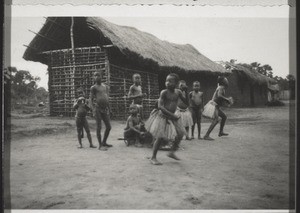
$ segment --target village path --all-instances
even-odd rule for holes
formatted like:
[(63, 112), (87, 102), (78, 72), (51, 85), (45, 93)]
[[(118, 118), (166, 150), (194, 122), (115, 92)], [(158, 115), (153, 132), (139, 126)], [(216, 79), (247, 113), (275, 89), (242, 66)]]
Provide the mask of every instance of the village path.
[[(124, 122), (112, 122), (113, 129), (108, 142), (115, 146), (106, 152), (88, 148), (86, 136), (83, 141), (85, 149), (77, 149), (76, 135), (73, 120), (67, 119), (64, 123), (70, 123), (69, 129), (57, 133), (19, 137), (12, 135), (11, 148), (10, 176), (11, 204), (13, 209), (288, 209), (290, 200), (289, 193), (290, 144), (289, 137), (289, 107), (259, 108), (227, 109), (228, 119), (226, 130), (230, 135), (222, 138), (217, 138), (218, 125), (211, 136), (217, 139), (213, 141), (196, 140), (190, 141), (182, 141), (183, 150), (177, 152), (182, 161), (175, 161), (167, 157), (165, 151), (160, 151), (157, 158), (163, 162), (163, 166), (152, 166), (147, 158), (151, 153), (151, 149), (145, 148), (126, 147), (123, 141), (117, 140), (122, 134)], [(55, 125), (55, 119), (48, 120), (44, 118), (18, 119), (12, 118), (12, 131), (23, 125)], [(95, 145), (96, 139), (93, 120), (89, 120)], [(207, 130), (209, 123), (203, 122), (203, 131)]]

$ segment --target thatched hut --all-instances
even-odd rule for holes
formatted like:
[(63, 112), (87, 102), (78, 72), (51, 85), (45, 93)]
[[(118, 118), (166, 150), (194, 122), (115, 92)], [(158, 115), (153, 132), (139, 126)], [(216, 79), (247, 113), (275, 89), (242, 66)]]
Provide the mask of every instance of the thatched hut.
[(227, 72), (222, 66), (212, 61), (200, 53), (192, 46), (188, 44), (182, 45), (172, 43), (160, 40), (156, 37), (148, 33), (140, 31), (132, 27), (122, 26), (116, 25), (98, 17), (48, 17), (44, 25), (27, 47), (23, 57), (27, 60), (36, 61), (48, 65), (49, 80), (50, 112), (51, 115), (58, 115), (73, 116), (72, 102), (76, 95), (77, 88), (82, 87), (87, 95), (89, 93), (89, 89), (92, 84), (92, 75), (94, 71), (100, 70), (104, 73), (103, 78), (110, 87), (110, 100), (113, 112), (115, 118), (124, 119), (127, 115), (127, 109), (129, 102), (125, 96), (128, 92), (129, 87), (132, 83), (131, 76), (135, 73), (141, 73), (144, 92), (149, 95), (144, 99), (145, 117), (147, 117), (155, 102), (159, 95), (159, 91), (164, 88), (164, 81), (167, 74), (171, 72), (177, 73), (191, 85), (193, 80), (199, 80), (206, 95), (205, 98), (207, 101), (211, 97), (217, 81), (217, 76)]
[(248, 64), (235, 64), (227, 62), (221, 62), (222, 65), (232, 72), (228, 77), (229, 82), (230, 86), (226, 92), (233, 97), (235, 101), (235, 106), (245, 107), (254, 106), (260, 106), (265, 105), (268, 101), (268, 97), (269, 87), (274, 84), (276, 84), (275, 80), (259, 73), (251, 68)]

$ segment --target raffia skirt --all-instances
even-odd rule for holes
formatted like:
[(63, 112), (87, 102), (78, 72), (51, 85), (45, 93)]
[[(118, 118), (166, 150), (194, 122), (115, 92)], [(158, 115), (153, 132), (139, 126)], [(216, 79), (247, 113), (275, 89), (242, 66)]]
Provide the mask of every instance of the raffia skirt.
[(189, 127), (193, 125), (193, 120), (192, 115), (189, 109), (188, 108), (186, 109), (182, 109), (177, 107), (177, 109), (175, 113), (175, 115), (180, 116), (179, 121), (180, 119), (183, 126), (184, 127)]
[(159, 110), (153, 110), (150, 115), (150, 116), (146, 122), (145, 125), (146, 130), (151, 133), (154, 138), (162, 138), (166, 140), (174, 140), (178, 136), (183, 136), (187, 134), (184, 127), (183, 126), (180, 119), (176, 121), (172, 120), (168, 118)]
[(217, 115), (217, 108), (216, 110), (217, 103), (211, 100), (204, 106), (204, 109), (202, 113), (203, 116), (207, 118), (214, 119)]

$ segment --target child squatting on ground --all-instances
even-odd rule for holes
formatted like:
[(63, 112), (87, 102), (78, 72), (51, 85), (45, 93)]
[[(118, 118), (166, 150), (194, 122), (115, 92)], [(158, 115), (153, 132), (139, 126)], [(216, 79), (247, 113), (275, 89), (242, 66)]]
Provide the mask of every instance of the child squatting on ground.
[(82, 143), (83, 132), (83, 128), (84, 128), (87, 134), (87, 137), (91, 148), (97, 148), (93, 145), (89, 127), (86, 117), (87, 113), (90, 109), (87, 105), (84, 97), (80, 97), (76, 100), (75, 101), (73, 107), (76, 111), (76, 116), (75, 114), (77, 131), (78, 141), (80, 146), (77, 148), (83, 148)]
[[(177, 109), (175, 113), (178, 117), (180, 117), (181, 122), (187, 133), (186, 139), (189, 140), (190, 140), (189, 135), (188, 137), (189, 131), (189, 127), (191, 127), (193, 125), (193, 121), (191, 113), (188, 107), (189, 105), (185, 103), (180, 99), (178, 101)], [(181, 91), (185, 99), (188, 98), (187, 87), (186, 83), (184, 80), (180, 80), (179, 83), (179, 88)]]
[(201, 120), (203, 108), (203, 92), (200, 91), (200, 83), (199, 81), (195, 81), (194, 83), (193, 81), (193, 91), (191, 91), (189, 95), (190, 101), (190, 108), (192, 115), (193, 120), (192, 133), (191, 139), (194, 139), (194, 132), (195, 126), (197, 123), (198, 135), (198, 139), (202, 139), (201, 136)]
[(179, 80), (179, 78), (177, 74), (172, 73), (167, 76), (165, 84), (167, 89), (161, 91), (158, 103), (158, 110), (151, 113), (145, 125), (147, 131), (151, 133), (155, 139), (152, 156), (150, 160), (153, 165), (162, 165), (156, 158), (157, 152), (163, 140), (170, 140), (174, 142), (168, 155), (168, 157), (178, 160), (180, 159), (175, 155), (175, 152), (178, 148), (179, 144), (183, 137), (183, 136), (187, 134), (179, 119), (179, 117), (174, 114), (177, 108), (177, 105), (179, 98), (187, 104), (188, 104), (188, 100), (182, 94), (181, 90), (175, 88), (177, 87)]
[(133, 104), (131, 104), (129, 108), (130, 115), (127, 120), (126, 126), (124, 130), (124, 137), (128, 142), (128, 144), (135, 144), (136, 147), (142, 147), (141, 141), (146, 132), (146, 130), (144, 124), (141, 119), (141, 118), (138, 113), (138, 111), (139, 111), (137, 106)]
[[(106, 147), (112, 147), (112, 145), (108, 144), (107, 143), (107, 139), (109, 135), (111, 129), (110, 118), (111, 111), (109, 103), (109, 89), (107, 85), (103, 83), (102, 82), (102, 73), (99, 71), (94, 73), (94, 78), (95, 84), (91, 87), (90, 92), (90, 105), (93, 110), (93, 114), (95, 118), (97, 127), (97, 137), (99, 144), (99, 150), (106, 151)], [(103, 140), (102, 141), (101, 134), (101, 121), (103, 121), (106, 127), (104, 134)]]
[(132, 76), (134, 84), (130, 86), (129, 92), (128, 95), (129, 100), (132, 100), (132, 104), (135, 104), (138, 108), (139, 111), (138, 112), (143, 120), (143, 105), (142, 107), (143, 98), (147, 95), (144, 93), (142, 93), (141, 81), (141, 77), (139, 73), (138, 75), (137, 73)]
[(214, 140), (214, 139), (210, 137), (210, 134), (219, 121), (219, 117), (221, 117), (220, 129), (218, 137), (225, 136), (229, 135), (223, 131), (227, 117), (220, 107), (222, 106), (229, 105), (232, 103), (232, 99), (228, 97), (225, 97), (225, 90), (228, 86), (229, 84), (227, 78), (219, 76), (218, 79), (218, 86), (212, 97), (212, 101), (208, 102), (208, 107), (211, 102), (215, 105), (215, 115), (211, 124), (205, 136), (204, 137), (205, 140)]

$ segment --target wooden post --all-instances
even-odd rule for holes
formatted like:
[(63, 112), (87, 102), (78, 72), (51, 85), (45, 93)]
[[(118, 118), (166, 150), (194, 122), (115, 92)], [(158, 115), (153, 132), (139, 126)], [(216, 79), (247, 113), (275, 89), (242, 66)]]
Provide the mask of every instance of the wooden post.
[[(124, 113), (124, 117), (126, 120), (127, 110), (127, 99), (126, 95), (124, 97), (125, 110), (123, 111), (125, 111)], [(126, 82), (125, 75), (124, 73), (124, 78), (123, 82), (124, 86), (124, 93), (125, 95), (126, 93)]]
[(70, 100), (72, 100), (72, 98), (75, 98), (75, 84), (74, 86), (75, 80), (75, 53), (74, 36), (73, 32), (74, 24), (74, 17), (71, 17), (71, 21), (70, 34), (71, 45), (72, 61), (72, 66), (73, 64), (72, 72), (70, 76), (72, 79), (69, 80), (72, 82), (70, 82), (72, 86), (70, 89), (71, 90), (70, 93)]
[(150, 94), (151, 92), (150, 79), (149, 73), (147, 73), (148, 87), (148, 108), (150, 112), (151, 110), (149, 109), (151, 109)]

